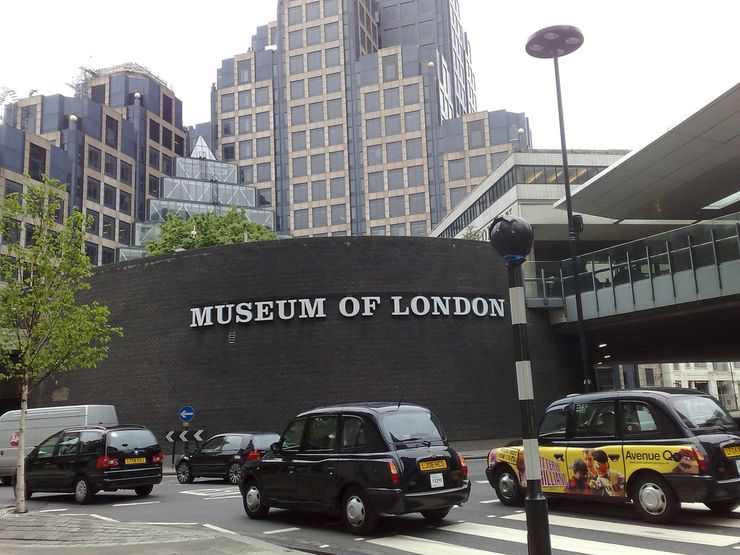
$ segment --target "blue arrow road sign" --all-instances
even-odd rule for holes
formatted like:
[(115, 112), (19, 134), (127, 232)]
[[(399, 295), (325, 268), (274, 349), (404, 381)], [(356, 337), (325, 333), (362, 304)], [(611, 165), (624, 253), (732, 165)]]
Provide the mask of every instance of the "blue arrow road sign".
[(194, 417), (195, 413), (194, 409), (190, 406), (182, 406), (178, 414), (179, 418), (182, 422), (187, 422), (191, 421)]

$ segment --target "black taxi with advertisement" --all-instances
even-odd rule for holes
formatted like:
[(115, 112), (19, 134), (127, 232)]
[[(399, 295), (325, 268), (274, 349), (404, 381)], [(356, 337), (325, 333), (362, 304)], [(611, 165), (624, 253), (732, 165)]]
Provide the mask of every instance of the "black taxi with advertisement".
[[(682, 502), (701, 502), (716, 513), (727, 513), (740, 506), (740, 427), (713, 397), (695, 390), (674, 388), (611, 391), (569, 396), (554, 402), (546, 409), (539, 428), (539, 452), (543, 493), (613, 501), (632, 501), (638, 514), (648, 522), (669, 523), (678, 513)], [(503, 505), (519, 505), (523, 503), (526, 482), (522, 444), (518, 443), (490, 450), (486, 472), (488, 479)]]
[(281, 438), (261, 459), (245, 462), (240, 487), (246, 514), (253, 519), (264, 518), (271, 507), (307, 510), (341, 514), (346, 529), (357, 534), (369, 534), (375, 529), (381, 514), (398, 515), (419, 512), (428, 520), (434, 522), (444, 519), (452, 507), (468, 501), (471, 486), (465, 459), (450, 447), (440, 423), (428, 409), (416, 405), (397, 403), (358, 403), (318, 408), (298, 415), (288, 426)]

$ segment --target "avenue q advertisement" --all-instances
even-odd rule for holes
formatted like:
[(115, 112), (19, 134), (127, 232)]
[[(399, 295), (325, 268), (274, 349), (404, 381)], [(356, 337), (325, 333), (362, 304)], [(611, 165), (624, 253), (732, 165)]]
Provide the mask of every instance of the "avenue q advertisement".
[(444, 318), (458, 318), (503, 319), (505, 310), (505, 300), (496, 296), (422, 295), (391, 295), (387, 296), (373, 295), (346, 296), (333, 299), (326, 297), (316, 297), (269, 300), (247, 300), (240, 302), (194, 307), (190, 309), (190, 328), (197, 328), (220, 325), (249, 324), (276, 321), (307, 320), (326, 319), (328, 315), (336, 314), (344, 318), (372, 318), (378, 314), (384, 317), (389, 314), (395, 318), (417, 318), (421, 317)]

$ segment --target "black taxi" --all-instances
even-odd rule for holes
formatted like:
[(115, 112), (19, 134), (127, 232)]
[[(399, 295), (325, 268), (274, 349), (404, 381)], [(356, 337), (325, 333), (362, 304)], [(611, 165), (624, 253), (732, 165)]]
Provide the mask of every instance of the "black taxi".
[(260, 460), (248, 461), (243, 465), (240, 489), (246, 514), (253, 519), (264, 518), (271, 507), (307, 510), (341, 514), (345, 527), (354, 534), (369, 534), (375, 528), (381, 514), (397, 515), (419, 512), (430, 521), (441, 521), (454, 505), (460, 505), (468, 500), (471, 486), (466, 461), (450, 447), (440, 423), (427, 408), (411, 404), (379, 402), (329, 406), (315, 409), (298, 415), (287, 427), (280, 440)]
[[(569, 396), (554, 402), (547, 408), (540, 424), (538, 439), (543, 494), (615, 501), (631, 501), (640, 516), (649, 522), (668, 523), (678, 514), (682, 502), (701, 502), (716, 513), (727, 513), (740, 506), (740, 427), (713, 397), (695, 390), (675, 388), (658, 388), (612, 391)], [(502, 504), (519, 505), (523, 503), (526, 479), (522, 444), (516, 443), (489, 451), (486, 473)]]

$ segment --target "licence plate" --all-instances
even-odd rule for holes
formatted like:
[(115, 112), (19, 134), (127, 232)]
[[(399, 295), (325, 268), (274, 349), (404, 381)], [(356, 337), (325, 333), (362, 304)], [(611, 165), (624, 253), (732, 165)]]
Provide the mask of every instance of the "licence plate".
[(443, 487), (444, 485), (443, 473), (436, 473), (434, 474), (430, 474), (430, 487), (433, 488)]
[(133, 464), (145, 464), (146, 462), (146, 458), (144, 457), (138, 457), (134, 458), (127, 458), (125, 459), (125, 463), (126, 465)]
[(729, 457), (733, 457), (740, 456), (740, 446), (729, 446), (731, 447), (726, 447), (724, 448), (724, 452), (725, 456)]
[(438, 460), (422, 461), (419, 464), (420, 470), (425, 471), (444, 469), (448, 468), (447, 467), (447, 461), (444, 459), (436, 459)]

